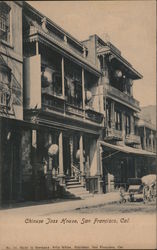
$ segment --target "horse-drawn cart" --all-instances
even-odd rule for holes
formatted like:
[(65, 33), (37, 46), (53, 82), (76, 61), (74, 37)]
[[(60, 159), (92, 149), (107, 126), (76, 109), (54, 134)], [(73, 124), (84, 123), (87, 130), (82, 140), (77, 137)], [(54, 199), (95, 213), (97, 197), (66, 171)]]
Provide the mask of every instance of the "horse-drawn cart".
[(134, 202), (132, 201), (143, 200), (144, 202), (148, 201), (152, 201), (155, 200), (156, 196), (156, 175), (148, 175), (141, 178), (129, 178), (127, 184), (127, 190), (123, 190), (125, 189), (121, 187), (120, 190), (120, 203), (128, 201)]

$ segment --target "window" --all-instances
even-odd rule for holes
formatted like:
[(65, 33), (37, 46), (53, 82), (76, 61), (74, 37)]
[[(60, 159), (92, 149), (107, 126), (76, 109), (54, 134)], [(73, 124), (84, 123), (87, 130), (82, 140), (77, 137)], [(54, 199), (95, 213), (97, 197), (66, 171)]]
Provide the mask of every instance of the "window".
[(6, 3), (2, 2), (0, 2), (0, 35), (1, 39), (7, 42), (10, 42), (10, 8)]
[(126, 115), (126, 125), (125, 129), (126, 131), (126, 135), (130, 134), (130, 116), (128, 115)]
[(122, 130), (122, 125), (121, 112), (119, 111), (115, 111), (115, 129), (118, 130)]

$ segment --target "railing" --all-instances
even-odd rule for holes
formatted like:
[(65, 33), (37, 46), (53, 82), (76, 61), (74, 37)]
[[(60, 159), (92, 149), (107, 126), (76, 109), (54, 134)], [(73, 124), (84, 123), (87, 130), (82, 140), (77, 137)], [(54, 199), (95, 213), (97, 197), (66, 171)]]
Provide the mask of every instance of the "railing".
[(110, 85), (108, 85), (104, 88), (106, 88), (107, 94), (108, 95), (112, 97), (118, 98), (117, 99), (122, 101), (134, 107), (139, 110), (140, 110), (139, 103), (139, 101), (138, 101), (131, 96), (130, 96), (127, 94), (115, 88)]
[(50, 111), (55, 111), (61, 113), (65, 113), (63, 114), (69, 115), (76, 118), (76, 117), (83, 118), (81, 119), (86, 118), (86, 119), (96, 123), (101, 123), (103, 119), (103, 114), (89, 108), (85, 110), (79, 107), (67, 103), (66, 99), (61, 96), (56, 96), (52, 94), (44, 92), (43, 94), (42, 92), (42, 107), (47, 110)]
[(42, 103), (44, 107), (46, 107), (51, 110), (58, 111), (64, 113), (64, 104), (65, 100), (63, 98), (52, 95), (51, 94), (43, 93), (42, 96)]
[(107, 131), (105, 138), (105, 139), (110, 140), (114, 139), (117, 140), (122, 140), (122, 131), (113, 129), (112, 128), (108, 128)]
[(79, 168), (74, 165), (72, 165), (72, 176), (76, 178), (74, 179), (78, 179), (76, 180), (80, 181), (81, 174), (81, 170), (80, 172)]
[(88, 107), (85, 111), (85, 117), (88, 119), (98, 123), (101, 123), (103, 118), (103, 114), (99, 113), (96, 111)]
[(127, 136), (126, 134), (125, 143), (128, 144), (141, 144), (140, 136), (139, 136), (132, 134), (128, 134)]
[(66, 103), (65, 106), (65, 108), (66, 112), (77, 116), (83, 117), (84, 116), (84, 112), (83, 109), (80, 108), (76, 106)]

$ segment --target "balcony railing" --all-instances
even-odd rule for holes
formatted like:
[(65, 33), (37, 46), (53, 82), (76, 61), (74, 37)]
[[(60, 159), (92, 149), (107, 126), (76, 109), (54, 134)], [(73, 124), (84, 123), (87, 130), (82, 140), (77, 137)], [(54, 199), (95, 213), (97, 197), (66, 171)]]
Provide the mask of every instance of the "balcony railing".
[(140, 136), (139, 136), (132, 134), (128, 134), (127, 136), (126, 134), (125, 143), (128, 144), (139, 144), (137, 145), (141, 144)]
[(121, 130), (117, 130), (112, 128), (108, 128), (106, 132), (105, 139), (108, 140), (120, 140), (121, 142), (122, 138), (122, 131)]
[(65, 114), (74, 118), (78, 118), (85, 119), (89, 120), (98, 124), (101, 124), (103, 119), (103, 114), (89, 108), (85, 110), (79, 107), (69, 104), (66, 100), (66, 98), (64, 98), (61, 96), (57, 96), (44, 92), (46, 93), (42, 93), (42, 108), (45, 109), (50, 112), (56, 112), (60, 113)]
[(85, 117), (88, 119), (98, 123), (101, 123), (103, 118), (103, 114), (100, 113), (88, 107), (85, 111)]
[(118, 101), (122, 101), (123, 103), (128, 104), (128, 105), (133, 107), (137, 110), (140, 110), (139, 103), (139, 101), (138, 101), (131, 96), (130, 96), (127, 94), (115, 88), (110, 85), (108, 85), (104, 88), (106, 89), (106, 94), (110, 97), (116, 98)]

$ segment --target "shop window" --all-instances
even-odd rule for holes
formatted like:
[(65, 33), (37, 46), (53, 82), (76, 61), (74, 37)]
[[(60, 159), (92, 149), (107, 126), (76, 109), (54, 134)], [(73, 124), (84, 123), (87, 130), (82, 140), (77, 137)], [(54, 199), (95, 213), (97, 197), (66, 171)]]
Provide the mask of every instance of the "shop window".
[(2, 2), (0, 2), (0, 35), (1, 39), (9, 43), (10, 41), (10, 8), (6, 3)]
[(115, 129), (118, 130), (122, 130), (122, 125), (121, 112), (117, 111), (115, 111)]
[(126, 125), (125, 129), (126, 131), (126, 135), (129, 134), (130, 134), (130, 116), (126, 115)]

